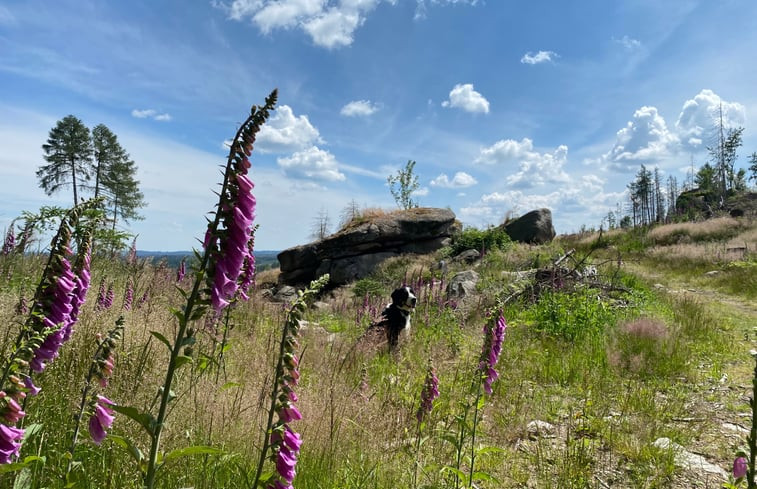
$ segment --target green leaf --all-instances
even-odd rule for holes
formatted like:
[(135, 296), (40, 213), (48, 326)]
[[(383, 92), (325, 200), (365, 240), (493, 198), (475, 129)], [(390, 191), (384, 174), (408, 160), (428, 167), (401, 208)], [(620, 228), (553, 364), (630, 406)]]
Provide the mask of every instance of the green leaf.
[(478, 480), (494, 482), (498, 484), (500, 482), (497, 478), (486, 472), (478, 471), (477, 471), (472, 474), (474, 480)]
[(27, 467), (24, 467), (21, 471), (16, 477), (14, 482), (13, 489), (31, 489), (33, 479), (31, 470)]
[(455, 476), (457, 476), (457, 478), (461, 480), (465, 480), (467, 475), (460, 470), (454, 467), (450, 466), (446, 465), (448, 466), (443, 466), (440, 471), (442, 474), (446, 473), (450, 473)]
[(196, 343), (196, 338), (193, 336), (187, 336), (182, 339), (181, 344), (182, 347), (195, 345), (194, 344)]
[(192, 358), (188, 356), (184, 355), (180, 355), (176, 357), (175, 364), (175, 368), (179, 368), (184, 365), (192, 362)]
[(230, 389), (230, 388), (241, 387), (242, 384), (237, 382), (228, 382), (221, 386), (220, 390), (222, 391)]
[(160, 333), (156, 331), (150, 331), (150, 334), (156, 338), (163, 343), (167, 347), (170, 352), (172, 349), (171, 345), (169, 341), (165, 336)]
[(23, 440), (25, 442), (29, 440), (42, 430), (44, 424), (38, 423), (33, 423), (26, 427), (25, 430)]
[(505, 453), (505, 450), (499, 447), (491, 446), (486, 446), (479, 448), (476, 452), (477, 455), (484, 455), (494, 453)]
[(208, 446), (196, 445), (173, 450), (166, 454), (164, 460), (168, 462), (175, 459), (188, 456), (203, 455), (220, 455), (224, 454), (224, 450)]
[(484, 407), (485, 403), (485, 396), (483, 395), (481, 395), (477, 403), (477, 410), (481, 410)]
[(171, 313), (178, 319), (180, 323), (183, 323), (184, 321), (184, 316), (183, 312), (177, 309), (171, 308)]
[(126, 450), (132, 457), (136, 462), (140, 467), (144, 459), (144, 455), (142, 452), (130, 439), (116, 435), (110, 435), (109, 437), (112, 441)]
[(154, 436), (155, 431), (156, 419), (150, 414), (141, 412), (135, 407), (112, 405), (111, 408), (115, 411), (126, 416), (139, 423), (148, 433), (151, 437)]
[(3, 474), (18, 471), (23, 469), (28, 465), (23, 462), (16, 462), (0, 465), (0, 474)]
[(448, 434), (444, 434), (439, 437), (443, 440), (446, 441), (452, 445), (453, 447), (458, 448), (459, 446), (460, 439), (456, 436), (458, 435)]

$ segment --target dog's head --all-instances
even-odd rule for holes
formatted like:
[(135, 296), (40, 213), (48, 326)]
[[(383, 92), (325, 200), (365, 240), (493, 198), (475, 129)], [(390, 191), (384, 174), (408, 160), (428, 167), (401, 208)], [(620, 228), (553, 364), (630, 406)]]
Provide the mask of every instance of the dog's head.
[(415, 308), (416, 306), (417, 299), (411, 287), (405, 286), (394, 290), (392, 294), (391, 293), (392, 304), (401, 309), (409, 311)]

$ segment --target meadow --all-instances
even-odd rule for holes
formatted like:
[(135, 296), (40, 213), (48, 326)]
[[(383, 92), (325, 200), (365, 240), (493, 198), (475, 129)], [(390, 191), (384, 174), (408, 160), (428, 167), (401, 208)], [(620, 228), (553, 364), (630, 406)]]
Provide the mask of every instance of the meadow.
[[(709, 283), (714, 292), (748, 304), (755, 289), (741, 286), (743, 269), (754, 266), (754, 254), (734, 260), (681, 250), (680, 244), (658, 244), (675, 224), (620, 239), (591, 255), (603, 283), (617, 285), (623, 291), (608, 293), (580, 283), (562, 290), (543, 290), (535, 302), (527, 293), (504, 305), (496, 300), (518, 288), (509, 272), (547, 266), (570, 247), (592, 246), (588, 236), (563, 237), (545, 246), (512, 245), (487, 252), (474, 269), (482, 276), (475, 296), (453, 305), (445, 297), (443, 277), (434, 266), (449, 250), (426, 256), (404, 256), (389, 260), (370, 278), (320, 295), (316, 307), (307, 308), (297, 348), (300, 376), (296, 394), (302, 419), (291, 423), (303, 438), (294, 487), (469, 487), (470, 461), (475, 456), (473, 486), (483, 487), (722, 487), (723, 477), (676, 466), (674, 451), (653, 446), (658, 438), (666, 437), (729, 471), (735, 452), (744, 442), (743, 431), (723, 429), (724, 424), (749, 428), (748, 405), (754, 314), (705, 297), (655, 287), (616, 262), (617, 247), (643, 239), (646, 252), (622, 257), (633, 270), (658, 272), (657, 281), (688, 278), (692, 262), (703, 270), (718, 265), (723, 271)], [(106, 439), (98, 447), (83, 434), (71, 451), (74, 421), (97, 342), (123, 316), (124, 330), (115, 347), (113, 372), (104, 394), (115, 403), (147, 412), (154, 408), (169, 357), (161, 340), (175, 336), (178, 322), (171, 309), (181, 307), (193, 273), (177, 281), (176, 270), (144, 260), (110, 260), (93, 255), (91, 291), (81, 310), (75, 331), (56, 359), (33, 381), (43, 390), (26, 403), (24, 425), (29, 427), (18, 462), (4, 466), (0, 484), (4, 487), (142, 487), (143, 467), (131, 454), (149, 450), (143, 427), (118, 412)], [(252, 487), (265, 432), (286, 306), (264, 300), (260, 291), (276, 278), (273, 270), (260, 275), (248, 301), (240, 301), (222, 321), (207, 325), (200, 317), (190, 362), (177, 371), (161, 449), (167, 454), (157, 479), (157, 487)], [(396, 353), (360, 347), (359, 337), (380, 311), (392, 289), (405, 280), (414, 286), (420, 301), (413, 317), (413, 334)], [(18, 302), (32, 294), (47, 259), (45, 255), (3, 256), (0, 307), (4, 329), (0, 351), (6, 358), (25, 319)], [(471, 387), (476, 381), (487, 311), (500, 309), (508, 323), (491, 395), (481, 395), (474, 442)], [(430, 360), (439, 380), (439, 394), (418, 435), (417, 413)], [(723, 247), (735, 236), (720, 236), (718, 241), (692, 241), (691, 246)], [(115, 290), (109, 307), (103, 306), (96, 284)], [(744, 222), (739, 233), (754, 231), (754, 222)], [(448, 274), (468, 267), (453, 263)], [(659, 266), (679, 259), (687, 265)], [(126, 309), (123, 302), (130, 294), (134, 303)]]
[[(453, 260), (455, 245), (428, 255), (403, 255), (385, 261), (371, 276), (341, 288), (326, 288), (327, 276), (314, 283), (293, 304), (271, 303), (269, 290), (277, 281), (277, 269), (252, 275), (254, 231), (250, 157), (254, 137), (276, 98), (273, 93), (262, 108), (254, 108), (233, 139), (218, 202), (197, 255), (179, 270), (130, 253), (115, 260), (91, 248), (92, 222), (77, 208), (65, 216), (47, 254), (16, 253), (8, 246), (0, 257), (0, 355), (3, 371), (0, 400), (0, 487), (25, 488), (464, 488), (712, 488), (745, 486), (731, 474), (733, 463), (753, 475), (755, 447), (744, 444), (754, 417), (749, 408), (755, 359), (748, 353), (755, 345), (755, 221), (745, 218), (566, 236), (542, 246), (519, 245), (498, 237), (474, 265)], [(412, 285), (418, 298), (411, 335), (394, 351), (364, 342), (363, 331), (377, 320), (393, 288)], [(445, 286), (456, 272), (472, 269), (480, 276), (475, 292), (459, 300), (450, 299)], [(485, 231), (467, 230), (457, 243), (488, 239)]]

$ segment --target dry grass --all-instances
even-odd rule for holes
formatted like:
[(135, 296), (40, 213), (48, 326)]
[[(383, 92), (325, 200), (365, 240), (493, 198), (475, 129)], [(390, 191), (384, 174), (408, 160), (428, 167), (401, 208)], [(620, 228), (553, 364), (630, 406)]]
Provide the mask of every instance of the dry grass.
[[(707, 264), (724, 264), (747, 259), (757, 253), (757, 227), (745, 229), (741, 226), (742, 232), (732, 237), (728, 241), (710, 242), (706, 241), (700, 242), (692, 242), (653, 247), (647, 250), (648, 255), (660, 260), (661, 259)], [(714, 230), (721, 229), (722, 223), (704, 228), (707, 230)], [(705, 235), (706, 231), (698, 230), (694, 227), (696, 235)]]
[(724, 238), (728, 238), (736, 235), (740, 232), (751, 227), (753, 223), (745, 219), (739, 219), (728, 217), (723, 217), (699, 222), (690, 222), (670, 224), (656, 227), (649, 232), (647, 237), (656, 244), (670, 244), (684, 242), (692, 242), (720, 240)]

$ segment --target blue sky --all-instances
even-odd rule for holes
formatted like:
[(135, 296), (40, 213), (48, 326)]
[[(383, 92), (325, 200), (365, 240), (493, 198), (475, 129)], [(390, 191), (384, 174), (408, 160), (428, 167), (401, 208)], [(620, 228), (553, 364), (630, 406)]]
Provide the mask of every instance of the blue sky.
[(72, 199), (67, 191), (48, 197), (39, 188), (34, 171), (43, 163), (41, 146), (56, 121), (72, 113), (91, 128), (102, 122), (112, 129), (139, 167), (137, 175), (149, 206), (142, 211), (146, 219), (131, 224), (141, 250), (190, 250), (204, 231), (204, 214), (212, 208), (228, 141), (253, 104), (258, 104), (276, 86), (280, 105), (258, 138), (252, 160), (259, 228), (255, 245), (260, 249), (281, 249), (307, 242), (317, 215), (326, 213), (334, 223), (350, 200), (364, 207), (396, 207), (385, 180), (412, 158), (422, 186), (416, 198), (424, 206), (450, 207), (466, 226), (500, 224), (507, 213), (521, 214), (538, 207), (550, 207), (558, 233), (598, 224), (604, 215), (625, 200), (625, 188), (641, 164), (659, 167), (664, 178), (673, 174), (682, 183), (690, 166), (705, 163), (718, 108), (722, 106), (726, 125), (746, 128), (737, 166), (747, 166), (747, 155), (757, 150), (757, 62), (757, 2), (750, 0), (696, 1), (686, 0), (583, 1), (579, 2), (480, 0), (297, 0), (117, 1), (60, 0), (55, 2), (5, 0), (0, 11), (0, 231), (24, 210), (35, 211), (42, 205), (69, 205)]

